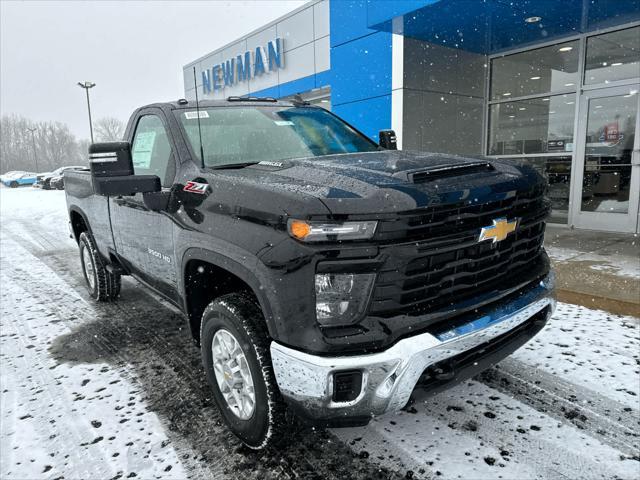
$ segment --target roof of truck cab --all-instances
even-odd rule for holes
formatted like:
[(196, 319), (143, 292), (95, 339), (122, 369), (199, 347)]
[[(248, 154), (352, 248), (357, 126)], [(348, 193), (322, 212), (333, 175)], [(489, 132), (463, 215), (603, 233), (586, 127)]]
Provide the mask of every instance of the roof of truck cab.
[[(284, 107), (292, 107), (309, 106), (311, 105), (295, 102), (278, 100), (274, 101), (266, 100), (235, 100), (231, 101), (225, 99), (221, 100), (201, 100), (197, 103), (199, 108), (223, 107), (236, 106), (261, 107), (269, 106)], [(158, 102), (142, 106), (140, 109), (149, 108), (153, 107), (173, 110), (180, 109), (191, 109), (196, 108), (196, 100), (190, 100), (186, 101), (182, 100), (167, 102)]]

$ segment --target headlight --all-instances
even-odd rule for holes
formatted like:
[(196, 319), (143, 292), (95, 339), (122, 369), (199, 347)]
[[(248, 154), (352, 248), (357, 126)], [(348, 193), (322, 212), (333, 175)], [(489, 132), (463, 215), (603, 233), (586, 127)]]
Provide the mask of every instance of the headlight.
[(288, 230), (291, 236), (299, 240), (307, 242), (325, 241), (356, 240), (369, 239), (373, 237), (377, 225), (377, 221), (352, 221), (339, 223), (317, 222), (309, 222), (300, 220), (290, 219), (288, 222)]
[(316, 313), (317, 321), (323, 325), (346, 325), (354, 323), (363, 314), (369, 299), (376, 274), (371, 274), (316, 274), (315, 279), (316, 305)]

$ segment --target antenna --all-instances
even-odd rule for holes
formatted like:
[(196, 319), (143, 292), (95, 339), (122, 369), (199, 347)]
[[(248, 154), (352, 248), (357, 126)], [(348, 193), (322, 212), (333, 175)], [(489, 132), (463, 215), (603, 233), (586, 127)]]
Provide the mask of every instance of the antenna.
[(196, 101), (196, 108), (198, 129), (199, 137), (199, 141), (201, 160), (201, 165), (204, 170), (205, 164), (203, 147), (202, 138), (201, 127), (199, 106), (198, 93), (197, 83), (196, 76), (196, 69), (194, 65), (193, 70), (193, 75), (195, 91)]

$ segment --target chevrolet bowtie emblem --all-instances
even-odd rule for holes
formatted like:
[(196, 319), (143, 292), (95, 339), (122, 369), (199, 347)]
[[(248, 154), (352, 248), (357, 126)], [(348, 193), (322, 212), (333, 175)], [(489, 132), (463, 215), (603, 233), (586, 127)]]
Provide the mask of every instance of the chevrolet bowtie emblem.
[(516, 230), (518, 223), (518, 219), (516, 219), (509, 221), (505, 218), (493, 219), (493, 225), (484, 227), (481, 230), (478, 241), (479, 242), (491, 239), (493, 244), (494, 243), (504, 240), (508, 235)]

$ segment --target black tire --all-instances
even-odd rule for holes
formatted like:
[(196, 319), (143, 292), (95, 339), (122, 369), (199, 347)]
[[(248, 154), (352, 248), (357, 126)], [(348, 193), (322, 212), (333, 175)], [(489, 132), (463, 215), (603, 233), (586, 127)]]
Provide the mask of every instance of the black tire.
[[(282, 444), (287, 428), (286, 407), (277, 386), (272, 366), (269, 345), (269, 337), (262, 312), (254, 297), (245, 293), (232, 293), (220, 297), (209, 304), (203, 313), (201, 327), (201, 355), (207, 378), (212, 387), (216, 403), (226, 423), (233, 433), (249, 448), (258, 450)], [(247, 361), (253, 382), (255, 398), (255, 404), (251, 418), (242, 419), (234, 413), (222, 394), (215, 376), (212, 347), (214, 335), (222, 328), (235, 337)]]
[(83, 273), (90, 296), (94, 299), (100, 301), (111, 301), (116, 299), (121, 289), (121, 277), (119, 273), (111, 273), (106, 269), (100, 256), (95, 246), (95, 243), (90, 233), (84, 232), (80, 234), (79, 241), (80, 258)]
[(64, 190), (64, 181), (62, 178), (60, 181), (56, 183), (56, 189), (59, 190)]
[(19, 184), (15, 181), (12, 181), (10, 184), (10, 188), (18, 188)]
[(47, 180), (43, 182), (42, 186), (43, 190), (50, 190), (51, 188), (50, 184), (50, 180)]

